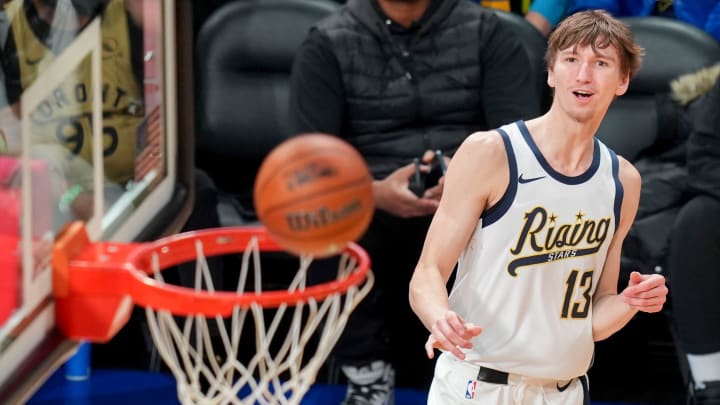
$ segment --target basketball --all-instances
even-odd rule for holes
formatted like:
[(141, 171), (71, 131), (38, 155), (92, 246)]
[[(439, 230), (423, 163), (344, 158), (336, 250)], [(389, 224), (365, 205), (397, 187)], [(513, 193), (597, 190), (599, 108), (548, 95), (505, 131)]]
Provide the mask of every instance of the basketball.
[(273, 239), (286, 250), (297, 255), (308, 254), (317, 257), (326, 257), (339, 253), (348, 242), (358, 240), (366, 230), (374, 213), (374, 202), (372, 190), (372, 177), (362, 156), (349, 144), (337, 137), (323, 134), (304, 134), (289, 139), (278, 145), (264, 158), (255, 180), (254, 189), (254, 206), (259, 219)]

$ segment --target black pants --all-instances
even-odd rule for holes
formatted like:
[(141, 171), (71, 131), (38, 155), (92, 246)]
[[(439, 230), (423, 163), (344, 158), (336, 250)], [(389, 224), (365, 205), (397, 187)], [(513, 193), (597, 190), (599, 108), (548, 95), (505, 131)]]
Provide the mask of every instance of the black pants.
[(408, 295), (410, 279), (419, 258), (431, 217), (404, 219), (377, 210), (370, 227), (359, 243), (369, 253), (375, 278), (375, 284), (368, 296), (361, 302), (350, 317), (344, 333), (333, 352), (331, 362), (337, 365), (359, 363), (380, 359), (392, 362), (395, 368), (397, 385), (427, 388), (432, 378), (434, 362), (427, 359), (423, 346), (429, 334), (410, 308)]
[(669, 270), (669, 286), (672, 303), (672, 315), (676, 323), (682, 348), (686, 353), (701, 354), (720, 351), (720, 312), (720, 201), (706, 196), (697, 196), (688, 202), (679, 212), (671, 235), (667, 265)]

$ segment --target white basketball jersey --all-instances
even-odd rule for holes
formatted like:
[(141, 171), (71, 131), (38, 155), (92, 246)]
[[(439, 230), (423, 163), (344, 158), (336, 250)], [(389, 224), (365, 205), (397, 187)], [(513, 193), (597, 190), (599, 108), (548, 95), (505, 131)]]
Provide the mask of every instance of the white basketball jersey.
[(483, 328), (483, 332), (472, 341), (474, 348), (465, 352), (469, 362), (499, 370), (531, 377), (564, 380), (585, 374), (590, 365), (594, 349), (592, 334), (592, 300), (605, 260), (607, 251), (618, 223), (623, 191), (618, 178), (618, 159), (613, 151), (595, 138), (592, 164), (586, 172), (578, 176), (569, 177), (556, 172), (547, 162), (532, 139), (523, 121), (499, 128), (508, 155), (510, 182), (506, 193), (498, 203), (484, 212), (459, 261), (457, 276), (449, 298), (451, 308), (467, 320)]

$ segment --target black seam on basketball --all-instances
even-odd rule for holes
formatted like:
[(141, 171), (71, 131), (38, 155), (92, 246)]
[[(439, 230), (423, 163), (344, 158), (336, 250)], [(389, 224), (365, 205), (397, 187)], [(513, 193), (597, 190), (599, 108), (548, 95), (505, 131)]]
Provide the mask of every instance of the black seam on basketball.
[(362, 178), (358, 178), (350, 182), (346, 182), (331, 188), (322, 190), (310, 195), (304, 196), (301, 198), (294, 199), (290, 201), (274, 205), (269, 207), (263, 211), (258, 213), (258, 217), (263, 217), (273, 211), (281, 209), (294, 204), (306, 201), (326, 195), (326, 194), (339, 191), (356, 186), (360, 184), (368, 182), (369, 176), (363, 176)]
[[(298, 156), (293, 156), (291, 157), (297, 161), (301, 159), (308, 159), (321, 154), (330, 155), (332, 154), (324, 152), (337, 152), (339, 148), (333, 147), (319, 147), (307, 153), (302, 154)], [(263, 184), (259, 185), (255, 192), (261, 196), (266, 186), (272, 182), (276, 177), (281, 174), (286, 166), (281, 166), (280, 169), (276, 170), (268, 175), (267, 180)], [(261, 167), (262, 169), (262, 162)]]

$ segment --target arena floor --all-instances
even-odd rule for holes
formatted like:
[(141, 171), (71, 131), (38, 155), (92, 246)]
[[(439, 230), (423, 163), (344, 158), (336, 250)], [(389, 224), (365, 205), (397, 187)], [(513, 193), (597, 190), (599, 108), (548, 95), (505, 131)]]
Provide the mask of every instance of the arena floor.
[[(175, 389), (175, 381), (172, 376), (167, 374), (136, 371), (110, 370), (94, 370), (90, 378), (84, 381), (74, 382), (66, 380), (61, 368), (27, 404), (32, 405), (58, 404), (107, 405), (145, 404), (162, 405), (178, 404)], [(344, 387), (336, 385), (316, 385), (308, 393), (302, 403), (304, 405), (329, 405), (341, 403), (344, 393)], [(395, 405), (424, 405), (426, 397), (423, 391), (405, 389), (397, 389)], [(643, 405), (658, 404), (658, 402), (594, 401), (592, 405)], [(672, 401), (664, 404), (673, 405)]]
[[(684, 390), (676, 353), (667, 326), (667, 320), (661, 315), (648, 315), (638, 317), (610, 339), (597, 343), (595, 360), (589, 374), (592, 405), (684, 405)], [(66, 381), (62, 367), (48, 380), (28, 404), (135, 404), (177, 404), (174, 378), (169, 373), (149, 372), (146, 364), (139, 364), (140, 358), (129, 353), (141, 353), (141, 348), (131, 339), (119, 339), (111, 344), (94, 346), (92, 355), (94, 367), (88, 380), (77, 382)], [(344, 394), (344, 387), (339, 385), (316, 384), (306, 396), (302, 405), (331, 405), (340, 403)], [(398, 388), (396, 396), (396, 405), (421, 405), (426, 403), (426, 393), (421, 390)], [(129, 330), (120, 334), (140, 335)]]

